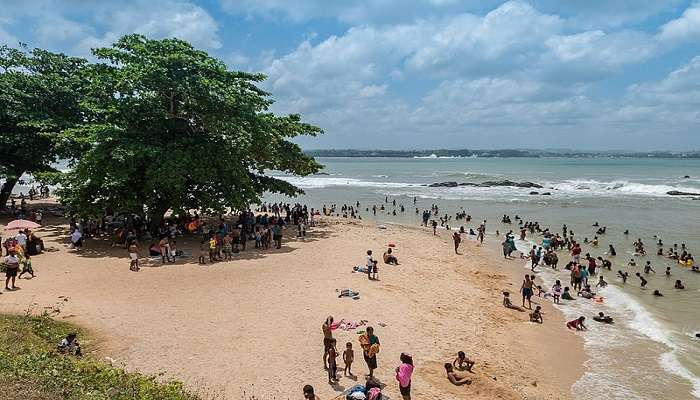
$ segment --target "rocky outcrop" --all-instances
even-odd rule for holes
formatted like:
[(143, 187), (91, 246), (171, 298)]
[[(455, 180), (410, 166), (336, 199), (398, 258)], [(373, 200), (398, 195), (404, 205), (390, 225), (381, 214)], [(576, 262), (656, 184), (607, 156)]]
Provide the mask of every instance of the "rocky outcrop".
[(700, 193), (686, 192), (679, 191), (673, 190), (674, 191), (669, 191), (666, 193), (667, 195), (676, 196), (700, 196)]
[(524, 181), (526, 182), (516, 182), (508, 180), (501, 181), (488, 181), (480, 183), (469, 183), (471, 182), (460, 183), (453, 181), (440, 182), (427, 185), (430, 187), (456, 187), (460, 186), (481, 187), (507, 187), (530, 188), (544, 188), (540, 185), (532, 182)]
[(448, 181), (446, 182), (434, 183), (427, 186), (432, 187), (456, 187), (461, 185), (454, 181)]

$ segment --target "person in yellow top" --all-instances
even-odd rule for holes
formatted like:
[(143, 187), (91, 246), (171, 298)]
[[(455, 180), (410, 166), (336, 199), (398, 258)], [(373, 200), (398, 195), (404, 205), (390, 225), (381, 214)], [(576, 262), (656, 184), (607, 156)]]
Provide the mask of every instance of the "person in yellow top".
[(209, 241), (209, 258), (210, 262), (216, 261), (216, 239), (212, 236)]

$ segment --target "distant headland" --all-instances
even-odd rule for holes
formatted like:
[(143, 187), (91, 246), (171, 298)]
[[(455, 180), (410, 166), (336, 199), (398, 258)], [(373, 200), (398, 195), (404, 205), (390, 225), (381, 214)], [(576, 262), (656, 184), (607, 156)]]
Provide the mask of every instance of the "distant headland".
[(449, 149), (419, 150), (368, 150), (346, 149), (320, 149), (304, 151), (306, 154), (315, 157), (384, 157), (407, 158), (480, 158), (513, 157), (537, 158), (552, 157), (583, 158), (660, 158), (683, 159), (700, 159), (700, 150), (696, 150), (684, 152), (676, 151), (656, 151), (646, 152), (624, 151), (590, 151), (556, 150), (507, 149), (491, 150)]

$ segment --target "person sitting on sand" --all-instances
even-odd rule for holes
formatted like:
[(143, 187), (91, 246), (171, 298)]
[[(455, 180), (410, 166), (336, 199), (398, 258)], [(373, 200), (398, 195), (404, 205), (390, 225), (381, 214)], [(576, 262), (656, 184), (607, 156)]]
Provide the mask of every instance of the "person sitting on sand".
[(529, 315), (531, 323), (532, 322), (534, 322), (542, 324), (543, 323), (543, 319), (541, 310), (541, 306), (538, 305), (533, 312)]
[(471, 384), (472, 380), (467, 377), (457, 373), (453, 370), (453, 365), (449, 363), (445, 363), (444, 366), (447, 375), (447, 379), (453, 384), (458, 386)]
[(456, 358), (452, 364), (453, 366), (460, 370), (465, 370), (471, 372), (475, 362), (470, 359), (466, 357), (465, 353), (463, 351), (459, 351)]
[(603, 312), (599, 312), (598, 315), (593, 317), (593, 320), (598, 322), (610, 324), (611, 323), (613, 323), (613, 318), (609, 316), (606, 316)]
[(79, 357), (82, 356), (80, 345), (77, 339), (77, 333), (70, 333), (58, 343), (57, 349), (60, 353), (72, 355)]
[(383, 255), (383, 259), (385, 264), (395, 265), (399, 265), (397, 257), (392, 254), (393, 253), (392, 248), (388, 248), (386, 252)]
[(676, 280), (674, 287), (676, 289), (685, 289), (684, 285), (682, 284), (681, 280)]
[(580, 316), (580, 317), (574, 320), (567, 322), (566, 327), (569, 329), (575, 329), (578, 331), (587, 330), (587, 329), (583, 322), (585, 321), (585, 317), (584, 316)]
[(314, 392), (314, 388), (310, 385), (306, 385), (303, 387), (303, 391), (304, 399), (307, 400), (320, 400), (320, 399)]
[(503, 303), (504, 307), (511, 309), (515, 309), (516, 310), (521, 311), (523, 310), (521, 307), (515, 306), (512, 303), (509, 297), (510, 293), (506, 291), (504, 292), (503, 293)]

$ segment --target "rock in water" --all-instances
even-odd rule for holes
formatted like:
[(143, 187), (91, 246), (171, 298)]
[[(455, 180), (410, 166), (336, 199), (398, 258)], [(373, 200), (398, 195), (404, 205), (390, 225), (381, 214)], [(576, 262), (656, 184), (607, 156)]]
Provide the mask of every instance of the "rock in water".
[(666, 193), (667, 195), (676, 196), (700, 196), (700, 193), (686, 192), (679, 191), (673, 190), (674, 191), (669, 191)]

